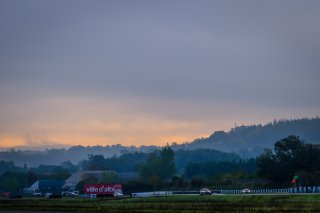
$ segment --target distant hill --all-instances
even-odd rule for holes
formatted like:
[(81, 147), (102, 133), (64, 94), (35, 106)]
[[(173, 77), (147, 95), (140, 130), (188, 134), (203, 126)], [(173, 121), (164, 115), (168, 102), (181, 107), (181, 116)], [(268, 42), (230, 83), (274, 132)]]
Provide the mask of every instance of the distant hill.
[[(222, 152), (215, 152), (212, 160), (237, 158), (234, 156), (224, 157), (225, 152), (231, 152), (236, 154), (243, 158), (254, 157), (261, 153), (264, 148), (273, 146), (275, 142), (290, 135), (297, 135), (303, 140), (309, 143), (320, 144), (320, 118), (316, 118), (308, 119), (308, 118), (289, 120), (280, 120), (269, 123), (265, 125), (257, 124), (259, 125), (241, 126), (233, 128), (228, 132), (217, 131), (207, 138), (200, 138), (188, 143), (178, 144), (172, 142), (171, 146), (175, 151), (182, 150), (193, 150), (204, 149), (194, 155), (195, 152), (190, 153), (181, 151), (176, 153), (178, 154), (182, 163), (184, 158), (188, 158), (192, 154), (192, 159), (196, 159), (194, 156), (201, 160), (205, 149), (217, 150)], [(107, 158), (135, 152), (149, 153), (162, 148), (155, 146), (142, 146), (138, 147), (132, 146), (129, 147), (118, 144), (109, 146), (76, 146), (66, 149), (50, 149), (43, 151), (24, 151), (11, 149), (7, 151), (0, 151), (0, 160), (12, 161), (17, 165), (22, 167), (25, 163), (29, 166), (37, 166), (41, 164), (51, 164), (58, 165), (65, 161), (70, 161), (75, 164), (87, 158), (89, 154), (100, 154)]]
[(320, 144), (320, 117), (310, 119), (308, 118), (288, 120), (276, 120), (265, 125), (257, 125), (241, 126), (233, 128), (228, 132), (221, 131), (217, 131), (207, 138), (202, 138), (194, 140), (193, 142), (181, 144), (173, 144), (173, 149), (187, 149), (189, 150), (202, 148), (203, 149), (214, 149), (227, 152), (235, 152), (242, 157), (250, 157), (258, 155), (265, 148), (273, 146), (275, 142), (290, 135), (294, 135), (298, 136), (303, 140), (309, 143)]
[(82, 160), (87, 159), (89, 154), (93, 154), (96, 155), (100, 154), (107, 158), (117, 156), (128, 153), (136, 152), (140, 152), (149, 153), (160, 148), (156, 146), (142, 146), (138, 147), (132, 146), (129, 147), (118, 144), (117, 145), (105, 146), (74, 146), (67, 149), (48, 149), (44, 151), (18, 150), (12, 149), (5, 151), (0, 151), (0, 160), (13, 161), (16, 165), (21, 166), (25, 165), (30, 166), (39, 166), (40, 164), (51, 165), (59, 165), (65, 161), (69, 161), (76, 164)]
[[(195, 150), (178, 150), (174, 151), (175, 153), (175, 162), (178, 170), (181, 171), (186, 167), (188, 163), (213, 162), (218, 162), (222, 161), (226, 162), (239, 161), (242, 159), (235, 154), (231, 153), (227, 153), (210, 149), (197, 149)], [(110, 158), (96, 160), (97, 162), (101, 162), (102, 168), (100, 165), (99, 169), (106, 170), (112, 170), (118, 172), (135, 172), (139, 164), (146, 161), (149, 157), (149, 153), (136, 152), (134, 153), (130, 153), (124, 154), (118, 157), (114, 157)], [(96, 164), (92, 164), (87, 160), (82, 160), (79, 165), (82, 169), (87, 170), (96, 170)], [(155, 151), (159, 154), (159, 150)]]
[[(62, 165), (64, 162), (69, 161), (74, 164), (78, 164), (82, 168), (85, 164), (89, 154), (102, 155), (106, 158), (105, 163), (106, 168), (114, 170), (118, 172), (134, 172), (138, 164), (146, 160), (150, 152), (157, 151), (161, 148), (160, 147), (147, 149), (142, 149), (136, 148), (129, 153), (130, 149), (122, 149), (119, 151), (107, 149), (106, 147), (93, 151), (92, 147), (77, 147), (75, 152), (75, 148), (66, 149), (58, 149), (42, 151), (15, 151), (13, 150), (5, 152), (0, 152), (0, 173), (1, 175), (1, 169), (15, 171), (20, 169), (14, 165), (21, 166), (36, 167), (40, 165)], [(239, 156), (233, 153), (228, 153), (210, 149), (205, 149), (185, 150), (181, 149), (179, 150), (175, 150), (175, 158), (178, 169), (182, 169), (190, 162), (195, 162), (212, 161), (216, 162), (223, 161), (236, 161), (241, 160)]]

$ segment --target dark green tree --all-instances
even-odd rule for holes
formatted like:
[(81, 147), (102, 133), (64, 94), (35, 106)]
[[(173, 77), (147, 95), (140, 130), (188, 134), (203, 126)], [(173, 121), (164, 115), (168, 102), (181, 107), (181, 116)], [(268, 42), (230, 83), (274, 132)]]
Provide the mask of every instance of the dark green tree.
[(78, 166), (75, 165), (70, 162), (72, 161), (65, 161), (61, 163), (61, 167), (65, 168), (66, 169), (71, 173), (74, 173), (78, 171)]
[(158, 177), (162, 179), (169, 179), (174, 175), (176, 171), (174, 153), (172, 149), (167, 145), (161, 149), (159, 153), (155, 152), (150, 154), (145, 163), (140, 164), (139, 173), (140, 171), (140, 176), (145, 179), (151, 177), (151, 176), (156, 177)]
[(21, 193), (23, 188), (26, 187), (26, 175), (25, 173), (21, 173), (15, 172), (7, 171), (0, 176), (0, 191), (5, 191), (15, 193)]
[(312, 144), (305, 144), (299, 137), (295, 136), (290, 136), (275, 143), (273, 151), (269, 149), (265, 150), (257, 159), (258, 170), (258, 174), (262, 177), (266, 178), (272, 183), (276, 185), (286, 185), (290, 184), (290, 181), (299, 171), (303, 174), (307, 174), (306, 176), (310, 177), (314, 174), (319, 173), (320, 169), (320, 146)]
[(96, 155), (90, 154), (88, 157), (88, 168), (86, 169), (91, 170), (106, 170), (108, 169), (106, 165), (106, 160), (103, 155)]
[(160, 168), (161, 166), (161, 177), (167, 179), (172, 177), (176, 172), (175, 158), (174, 151), (169, 147), (171, 146), (167, 145), (161, 149), (160, 153), (161, 163)]
[(26, 187), (28, 187), (32, 185), (32, 184), (38, 180), (38, 176), (34, 173), (31, 171), (29, 171), (26, 175)]
[(116, 172), (112, 171), (105, 171), (104, 173), (103, 171), (102, 177), (100, 182), (103, 183), (117, 183), (119, 178), (118, 179), (118, 174)]
[(146, 161), (140, 164), (139, 169), (140, 176), (144, 179), (146, 179), (151, 176), (160, 176), (161, 174), (161, 160), (160, 156), (156, 153), (154, 152), (149, 155)]
[(247, 159), (249, 160), (232, 161), (230, 162), (226, 161), (214, 162), (210, 161), (212, 162), (188, 163), (188, 164), (184, 170), (184, 173), (186, 177), (190, 179), (195, 176), (201, 176), (205, 178), (205, 179), (209, 179), (213, 177), (214, 176), (223, 174), (228, 173), (244, 173), (249, 175), (251, 174), (255, 174), (257, 168), (255, 159)]

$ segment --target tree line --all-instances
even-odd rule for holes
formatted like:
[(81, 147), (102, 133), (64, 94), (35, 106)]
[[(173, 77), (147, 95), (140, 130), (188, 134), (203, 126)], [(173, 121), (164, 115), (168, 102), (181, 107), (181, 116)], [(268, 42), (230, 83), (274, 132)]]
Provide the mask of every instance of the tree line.
[[(162, 151), (162, 149), (156, 150), (150, 153), (137, 152), (124, 154), (120, 156), (114, 156), (109, 158), (105, 158), (102, 154), (96, 155), (92, 154), (88, 155), (88, 159), (82, 160), (79, 164), (79, 168), (86, 170), (113, 170), (117, 172), (137, 172), (139, 167), (142, 163), (147, 161), (150, 156), (158, 156)], [(238, 161), (242, 159), (235, 154), (222, 152), (216, 150), (204, 149), (200, 149), (196, 150), (174, 150), (174, 158), (177, 171), (183, 170), (189, 162), (195, 162), (212, 161), (216, 162), (223, 161)], [(170, 149), (172, 149), (170, 145)]]
[(292, 180), (294, 176), (299, 176), (298, 184), (305, 186), (320, 185), (320, 144), (309, 144), (302, 141), (299, 137), (295, 136), (290, 136), (276, 142), (273, 149), (266, 149), (257, 159), (258, 170), (257, 173), (262, 177), (266, 178), (272, 185), (281, 186), (290, 186)]
[[(204, 150), (216, 150), (215, 153), (206, 153), (206, 159), (199, 159), (203, 156), (197, 154), (199, 161), (218, 161), (222, 160), (227, 161), (231, 159), (219, 159), (218, 155), (224, 155), (223, 152), (233, 152), (237, 154), (237, 157), (245, 158), (256, 157), (262, 153), (264, 148), (272, 148), (273, 144), (278, 140), (292, 134), (299, 136), (310, 143), (316, 144), (320, 144), (320, 133), (319, 129), (320, 123), (320, 117), (314, 118), (307, 118), (287, 120), (283, 119), (270, 122), (264, 125), (260, 124), (252, 125), (239, 125), (229, 131), (217, 131), (206, 138), (199, 138), (191, 142), (179, 144), (173, 142), (169, 145), (175, 152), (177, 167), (185, 167), (187, 162), (197, 160), (191, 155), (196, 155), (192, 151), (202, 149), (201, 153), (204, 154)], [(82, 160), (87, 158), (89, 154), (98, 155), (102, 155), (106, 158), (116, 157), (131, 153), (144, 153), (148, 154), (161, 149), (161, 147), (155, 146), (124, 146), (120, 144), (106, 146), (75, 146), (63, 149), (49, 149), (42, 151), (38, 151), (18, 150), (12, 149), (5, 151), (0, 151), (0, 159), (8, 161), (14, 161), (15, 165), (22, 166), (26, 163), (28, 167), (36, 167), (41, 164), (54, 165), (58, 165), (66, 161), (70, 161), (74, 164), (78, 164)], [(190, 154), (192, 159), (188, 159), (183, 162)], [(211, 160), (208, 156), (212, 156)]]
[(229, 152), (236, 152), (240, 157), (244, 158), (257, 157), (262, 153), (264, 148), (271, 148), (276, 141), (289, 135), (298, 135), (305, 140), (313, 144), (320, 144), (320, 133), (319, 129), (320, 125), (320, 120), (319, 116), (314, 118), (286, 119), (275, 120), (264, 125), (260, 124), (250, 125), (242, 125), (236, 126), (227, 132), (223, 131), (217, 131), (208, 137), (206, 138), (199, 138), (189, 143), (181, 144), (175, 144), (174, 149), (181, 149), (179, 148), (190, 149), (209, 148)]
[[(182, 163), (177, 160), (178, 151), (174, 152), (170, 146), (166, 146), (159, 152), (154, 152), (143, 157), (139, 156), (141, 161), (132, 160), (131, 162), (135, 162), (134, 171), (139, 171), (141, 179), (156, 183), (161, 186), (160, 181), (172, 180), (174, 176), (176, 181), (190, 181), (197, 185), (196, 182), (206, 185), (214, 184), (228, 186), (236, 186), (239, 181), (242, 183), (257, 187), (291, 187), (291, 181), (294, 176), (299, 176), (299, 184), (304, 186), (309, 185), (320, 185), (320, 144), (309, 144), (304, 142), (297, 136), (289, 136), (276, 142), (273, 149), (266, 149), (259, 157), (244, 160), (214, 161), (204, 161), (202, 153), (207, 153), (209, 150), (198, 150), (193, 160)], [(99, 161), (94, 161), (94, 157), (100, 158), (101, 165), (107, 165), (108, 159), (104, 159), (103, 156), (91, 156), (87, 162), (90, 170), (90, 165), (97, 166)], [(184, 149), (182, 153), (186, 156), (184, 160), (188, 158), (188, 154)], [(170, 167), (168, 162), (162, 159), (171, 159)], [(180, 164), (185, 166), (176, 166)]]
[(275, 187), (288, 187), (293, 186), (291, 182), (294, 177), (298, 177), (294, 186), (303, 186), (320, 185), (320, 145), (306, 143), (297, 136), (289, 136), (276, 142), (273, 149), (267, 149), (260, 155), (256, 158), (247, 159), (233, 158), (234, 155), (221, 155), (226, 158), (217, 158), (210, 155), (223, 154), (214, 150), (197, 150), (189, 151), (183, 150), (179, 151), (175, 151), (168, 145), (159, 150), (149, 153), (127, 153), (117, 157), (106, 158), (102, 155), (89, 155), (87, 159), (82, 161), (77, 166), (68, 161), (64, 162), (60, 165), (41, 165), (37, 167), (28, 168), (27, 166), (20, 167), (9, 161), (0, 161), (0, 191), (8, 190), (16, 192), (40, 179), (57, 179), (64, 180), (79, 169), (86, 170), (102, 170), (106, 171), (102, 180), (98, 180), (93, 177), (88, 176), (83, 178), (82, 186), (85, 182), (94, 183), (99, 181), (114, 182), (118, 181), (118, 172), (134, 172), (138, 173), (138, 178), (124, 183), (126, 190), (149, 190), (172, 189), (180, 190), (195, 189), (201, 187), (222, 188), (236, 188), (240, 189), (246, 187), (252, 188)]

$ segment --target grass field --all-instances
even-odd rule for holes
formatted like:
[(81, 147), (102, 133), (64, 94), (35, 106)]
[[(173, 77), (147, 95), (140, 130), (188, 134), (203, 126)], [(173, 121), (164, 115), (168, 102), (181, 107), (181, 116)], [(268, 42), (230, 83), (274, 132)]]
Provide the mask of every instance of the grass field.
[(175, 196), (161, 197), (139, 198), (123, 198), (115, 199), (111, 198), (99, 199), (86, 199), (74, 198), (52, 199), (37, 198), (31, 199), (6, 199), (0, 200), (0, 210), (24, 210), (59, 211), (65, 211), (108, 212), (112, 213), (125, 212), (177, 212), (181, 213), (202, 212), (320, 212), (320, 195), (265, 195), (261, 196), (245, 195), (235, 196), (237, 195), (217, 196), (198, 196)]

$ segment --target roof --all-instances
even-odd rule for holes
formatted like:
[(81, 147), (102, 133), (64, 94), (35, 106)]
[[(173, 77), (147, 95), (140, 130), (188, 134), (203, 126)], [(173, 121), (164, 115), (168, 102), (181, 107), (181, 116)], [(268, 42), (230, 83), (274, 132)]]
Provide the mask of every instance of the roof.
[(84, 173), (85, 174), (89, 174), (93, 176), (99, 180), (101, 180), (103, 176), (103, 173), (107, 172), (111, 172), (109, 171), (79, 171), (75, 173), (67, 179), (65, 181), (64, 187), (73, 187), (77, 185), (83, 178)]
[(132, 180), (137, 179), (139, 178), (139, 174), (136, 172), (121, 172), (116, 174), (118, 174), (119, 181), (120, 180), (122, 182), (124, 182)]
[[(79, 171), (74, 174), (67, 179), (65, 181), (64, 188), (77, 186), (76, 185), (82, 180), (84, 174), (89, 174), (100, 180), (103, 178), (103, 174), (107, 172), (113, 172), (115, 171), (108, 170), (106, 171)], [(138, 173), (132, 172), (128, 172), (126, 173), (117, 173), (119, 180), (119, 181), (124, 182), (135, 179), (138, 177)]]
[(35, 182), (29, 187), (24, 189), (33, 190), (41, 188), (48, 188), (46, 187), (53, 188), (57, 187), (61, 188), (64, 185), (65, 181), (61, 180), (39, 180)]
[(65, 181), (61, 180), (39, 180), (39, 188), (44, 187), (62, 187), (64, 185)]

